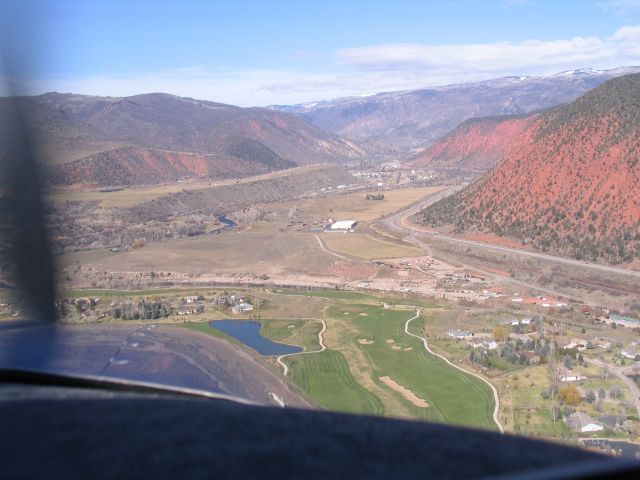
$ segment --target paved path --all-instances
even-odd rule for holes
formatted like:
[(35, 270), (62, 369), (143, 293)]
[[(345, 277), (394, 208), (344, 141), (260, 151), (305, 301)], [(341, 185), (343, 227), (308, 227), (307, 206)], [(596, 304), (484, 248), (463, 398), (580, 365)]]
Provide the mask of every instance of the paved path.
[(409, 326), (411, 322), (420, 316), (420, 310), (417, 310), (414, 316), (406, 321), (404, 328), (405, 333), (422, 341), (425, 348), (429, 353), (441, 359), (451, 366), (463, 372), (479, 379), (488, 385), (491, 389), (493, 393), (495, 405), (493, 413), (493, 419), (499, 429), (500, 433), (504, 433), (504, 428), (498, 419), (499, 401), (498, 393), (496, 389), (492, 384), (482, 377), (459, 366), (454, 364), (445, 357), (431, 350), (425, 338), (419, 335), (414, 334), (409, 331)]
[(323, 342), (323, 335), (325, 332), (327, 327), (326, 323), (324, 319), (320, 319), (322, 324), (322, 328), (318, 335), (318, 339), (320, 347), (320, 350), (309, 351), (305, 351), (294, 353), (282, 355), (277, 358), (277, 362), (282, 366), (284, 371), (284, 375), (287, 376), (288, 372), (288, 366), (281, 360), (285, 357), (296, 355), (301, 355), (305, 354), (318, 353), (327, 349)]
[(636, 383), (630, 378), (625, 375), (620, 367), (608, 364), (600, 360), (594, 359), (587, 357), (583, 357), (586, 362), (602, 367), (603, 365), (607, 367), (611, 373), (622, 381), (629, 388), (635, 408), (636, 408), (638, 417), (640, 417), (640, 389)]

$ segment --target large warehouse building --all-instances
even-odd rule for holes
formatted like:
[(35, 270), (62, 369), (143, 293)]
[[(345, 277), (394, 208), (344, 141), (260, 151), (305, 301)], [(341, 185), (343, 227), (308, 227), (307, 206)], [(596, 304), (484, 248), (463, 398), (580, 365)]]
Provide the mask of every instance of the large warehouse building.
[(340, 220), (342, 221), (337, 221), (330, 225), (329, 229), (332, 231), (350, 231), (354, 229), (357, 224), (357, 220)]

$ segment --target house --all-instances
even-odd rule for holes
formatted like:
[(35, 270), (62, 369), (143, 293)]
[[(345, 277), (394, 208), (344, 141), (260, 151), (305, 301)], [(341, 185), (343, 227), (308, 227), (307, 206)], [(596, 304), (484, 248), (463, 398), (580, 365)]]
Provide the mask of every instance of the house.
[(457, 339), (465, 339), (469, 338), (473, 336), (473, 333), (469, 331), (457, 329), (455, 330), (449, 330), (448, 335)]
[(620, 355), (628, 359), (635, 360), (637, 354), (634, 352), (626, 350), (621, 350)]
[(524, 360), (527, 365), (532, 365), (539, 364), (540, 362), (540, 356), (534, 352), (532, 351), (524, 351), (519, 353), (518, 357)]
[(612, 346), (612, 342), (607, 340), (595, 338), (593, 343), (596, 347), (601, 348), (607, 350), (611, 348)]
[(604, 414), (597, 418), (598, 423), (599, 423), (610, 429), (614, 430), (622, 427), (626, 419), (626, 417), (622, 415), (608, 414)]
[(242, 302), (231, 307), (231, 311), (234, 313), (241, 313), (251, 311), (255, 308), (254, 307), (253, 305), (246, 302)]
[(329, 230), (334, 231), (344, 231), (344, 232), (353, 230), (357, 224), (357, 220), (340, 220), (342, 221), (337, 221), (333, 223), (329, 226)]
[(467, 343), (474, 348), (480, 349), (480, 348), (488, 350), (492, 350), (497, 349), (498, 343), (494, 340), (478, 338), (473, 338), (469, 340), (468, 339)]
[(569, 382), (585, 380), (588, 378), (582, 375), (577, 372), (572, 371), (563, 366), (562, 366), (557, 369), (558, 379), (563, 382)]
[(590, 416), (583, 412), (575, 412), (568, 417), (566, 421), (567, 425), (572, 431), (579, 432), (593, 432), (600, 431), (604, 430), (604, 427), (592, 419)]

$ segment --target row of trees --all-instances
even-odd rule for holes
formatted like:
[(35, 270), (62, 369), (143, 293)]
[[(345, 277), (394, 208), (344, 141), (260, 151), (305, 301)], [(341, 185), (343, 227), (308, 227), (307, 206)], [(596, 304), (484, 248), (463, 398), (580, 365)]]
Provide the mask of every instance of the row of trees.
[(145, 319), (157, 319), (167, 317), (171, 314), (171, 307), (169, 307), (164, 303), (156, 301), (149, 302), (142, 300), (136, 304), (131, 302), (121, 304), (113, 307), (111, 314), (114, 319), (134, 320)]

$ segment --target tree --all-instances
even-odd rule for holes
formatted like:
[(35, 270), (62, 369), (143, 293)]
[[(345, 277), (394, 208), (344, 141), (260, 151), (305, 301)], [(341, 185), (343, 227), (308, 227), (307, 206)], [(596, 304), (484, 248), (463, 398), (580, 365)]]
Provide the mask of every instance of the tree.
[(560, 417), (560, 413), (561, 411), (559, 405), (554, 401), (551, 406), (551, 417), (553, 422), (555, 423)]
[(503, 326), (499, 326), (497, 327), (496, 327), (493, 333), (494, 339), (499, 342), (506, 341), (509, 337), (509, 331)]
[(565, 355), (563, 362), (564, 366), (569, 370), (571, 370), (573, 369), (573, 365), (571, 357), (569, 355)]
[(622, 393), (621, 388), (617, 385), (616, 385), (610, 389), (610, 397), (613, 398), (617, 398), (621, 397)]
[(598, 392), (598, 398), (601, 399), (605, 399), (606, 397), (606, 393), (604, 388), (602, 387), (601, 386)]
[(587, 393), (585, 398), (587, 402), (592, 403), (596, 400), (596, 395), (593, 390), (589, 389)]
[(570, 385), (560, 389), (559, 395), (561, 400), (567, 405), (571, 406), (575, 406), (579, 405), (581, 401), (581, 397), (579, 391), (575, 385)]

